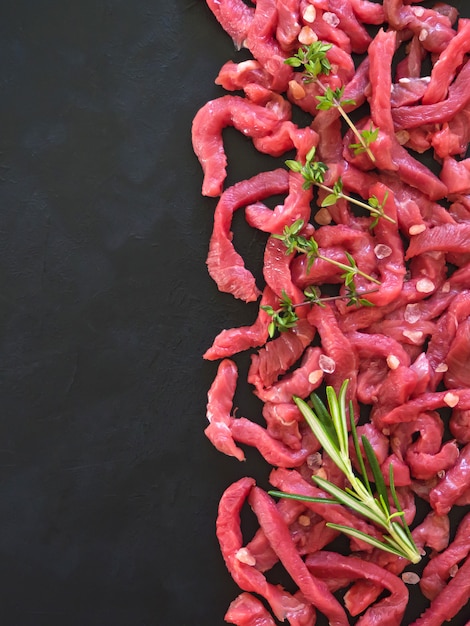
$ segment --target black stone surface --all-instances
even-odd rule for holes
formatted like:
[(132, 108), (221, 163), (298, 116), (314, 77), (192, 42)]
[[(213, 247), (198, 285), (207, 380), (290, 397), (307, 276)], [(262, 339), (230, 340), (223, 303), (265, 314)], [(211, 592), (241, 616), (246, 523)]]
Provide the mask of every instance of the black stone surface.
[[(217, 503), (225, 486), (246, 473), (266, 485), (268, 468), (251, 452), (244, 466), (216, 452), (204, 436), (206, 395), (217, 364), (202, 362), (201, 355), (222, 327), (251, 322), (254, 310), (218, 293), (206, 272), (205, 261), (215, 201), (200, 197), (201, 171), (190, 144), (190, 122), (200, 105), (223, 93), (213, 82), (222, 63), (235, 56), (233, 46), (202, 0), (149, 1), (85, 0), (78, 2), (5, 0), (0, 7), (0, 619), (3, 626), (221, 626), (226, 608), (237, 593), (220, 556), (214, 530)], [(229, 182), (256, 172), (259, 161), (243, 141), (228, 132), (230, 154), (234, 159)], [(235, 226), (255, 269), (262, 255), (263, 239), (245, 230), (240, 220)], [(254, 415), (258, 407), (253, 399), (242, 395), (236, 399), (243, 412)]]

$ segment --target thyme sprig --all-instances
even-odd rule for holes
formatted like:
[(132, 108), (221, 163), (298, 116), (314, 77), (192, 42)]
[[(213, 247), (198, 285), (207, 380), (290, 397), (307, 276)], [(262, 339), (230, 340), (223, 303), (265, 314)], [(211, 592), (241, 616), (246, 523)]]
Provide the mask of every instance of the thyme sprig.
[(275, 310), (274, 308), (268, 305), (262, 305), (261, 309), (265, 311), (271, 317), (271, 321), (268, 326), (268, 333), (270, 338), (272, 338), (277, 330), (280, 332), (284, 332), (296, 326), (298, 319), (298, 317), (295, 311), (295, 306), (290, 298), (284, 290), (282, 290), (282, 296), (279, 304), (279, 308)]
[(347, 306), (359, 305), (372, 307), (374, 305), (371, 301), (364, 297), (365, 296), (372, 293), (376, 293), (379, 289), (374, 289), (358, 292), (356, 286), (353, 284), (346, 288), (346, 293), (332, 296), (322, 296), (318, 287), (314, 285), (307, 287), (304, 291), (304, 295), (306, 299), (302, 304), (306, 304), (317, 305), (321, 307), (325, 307), (327, 302), (330, 302), (347, 299)]
[[(379, 128), (373, 126), (371, 121), (369, 128), (361, 131), (361, 135), (364, 140), (364, 142), (368, 147), (378, 138)], [(363, 144), (364, 143), (360, 142), (358, 143), (352, 143), (348, 146), (353, 152), (356, 156), (366, 151)]]
[[(288, 494), (281, 491), (269, 491), (274, 496), (312, 502), (342, 504), (376, 524), (382, 531), (382, 540), (351, 527), (330, 523), (326, 523), (329, 527), (365, 542), (375, 547), (407, 559), (413, 563), (417, 563), (422, 559), (413, 539), (395, 490), (392, 465), (390, 465), (390, 489), (388, 493), (377, 458), (369, 441), (364, 435), (361, 439), (364, 455), (361, 451), (353, 415), (352, 402), (349, 407), (351, 434), (360, 469), (360, 476), (353, 469), (349, 451), (348, 423), (346, 405), (346, 392), (349, 381), (345, 380), (342, 385), (338, 395), (330, 385), (326, 389), (328, 410), (317, 394), (311, 394), (311, 406), (300, 398), (294, 397), (295, 403), (325, 451), (345, 476), (350, 486), (343, 489), (326, 479), (313, 475), (312, 478), (319, 487), (331, 496), (331, 498), (314, 498), (297, 494)], [(375, 487), (374, 491), (366, 469), (366, 462), (369, 466)], [(391, 500), (396, 511), (392, 511)]]
[(286, 292), (282, 289), (282, 295), (279, 302), (279, 307), (276, 309), (269, 305), (261, 305), (261, 309), (265, 311), (271, 318), (268, 328), (268, 334), (270, 338), (274, 337), (276, 331), (283, 332), (295, 327), (299, 319), (296, 310), (299, 307), (309, 305), (317, 305), (324, 308), (326, 302), (342, 299), (347, 299), (347, 306), (357, 305), (368, 306), (375, 306), (364, 296), (377, 291), (377, 289), (368, 290), (359, 293), (354, 283), (346, 288), (346, 292), (344, 295), (328, 296), (322, 296), (318, 287), (313, 285), (307, 287), (304, 291), (305, 300), (301, 302), (294, 304)]
[[(326, 44), (320, 41), (316, 41), (309, 45), (299, 48), (296, 54), (286, 59), (285, 63), (295, 68), (299, 68), (303, 67), (303, 78), (306, 83), (313, 82), (322, 90), (323, 95), (316, 96), (318, 102), (317, 109), (322, 110), (326, 110), (335, 107), (352, 131), (357, 139), (362, 152), (366, 152), (372, 162), (376, 161), (375, 157), (370, 148), (371, 143), (377, 138), (379, 132), (364, 131), (360, 132), (344, 109), (344, 107), (355, 104), (354, 100), (344, 98), (344, 87), (338, 88), (334, 90), (324, 84), (319, 78), (320, 75), (328, 76), (331, 70), (331, 65), (326, 55), (331, 48), (333, 44)], [(356, 144), (351, 144), (351, 148)]]
[(313, 185), (315, 185), (328, 193), (320, 205), (323, 207), (333, 206), (339, 199), (343, 199), (370, 212), (374, 219), (369, 227), (372, 229), (377, 225), (378, 219), (383, 218), (390, 222), (395, 223), (395, 220), (385, 213), (384, 209), (388, 196), (388, 192), (381, 203), (375, 195), (369, 198), (367, 203), (348, 195), (343, 192), (343, 183), (340, 177), (334, 184), (332, 188), (324, 183), (325, 175), (328, 170), (328, 166), (324, 163), (315, 159), (316, 149), (314, 145), (306, 155), (305, 164), (295, 160), (286, 160), (285, 162), (288, 168), (292, 171), (301, 174), (304, 180), (303, 188), (307, 190)]
[(360, 275), (367, 280), (380, 286), (380, 281), (359, 269), (353, 256), (345, 250), (345, 255), (349, 264), (338, 261), (323, 254), (319, 250), (319, 246), (313, 236), (308, 239), (299, 234), (302, 230), (304, 223), (301, 219), (295, 221), (292, 225), (286, 225), (283, 230), (283, 234), (272, 234), (273, 237), (282, 241), (286, 248), (286, 254), (291, 254), (294, 252), (305, 254), (307, 259), (307, 269), (309, 270), (316, 259), (320, 259), (329, 263), (339, 268), (345, 272), (341, 275), (347, 288), (354, 285), (355, 278)]

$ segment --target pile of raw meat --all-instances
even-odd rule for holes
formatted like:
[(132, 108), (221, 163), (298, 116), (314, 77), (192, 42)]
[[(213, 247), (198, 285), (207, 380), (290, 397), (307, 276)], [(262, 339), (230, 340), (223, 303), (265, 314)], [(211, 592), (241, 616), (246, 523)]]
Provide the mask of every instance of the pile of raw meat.
[[(211, 11), (238, 48), (248, 49), (251, 59), (224, 63), (215, 82), (231, 93), (207, 103), (194, 117), (193, 144), (204, 173), (202, 194), (218, 198), (207, 263), (209, 272), (220, 290), (247, 302), (259, 301), (259, 313), (251, 326), (222, 330), (203, 357), (221, 361), (208, 396), (207, 436), (219, 451), (243, 461), (243, 446), (254, 446), (273, 468), (269, 479), (273, 487), (286, 493), (325, 496), (310, 478), (315, 473), (343, 486), (342, 477), (318, 444), (293, 401), (331, 384), (337, 391), (345, 379), (359, 422), (358, 431), (371, 441), (386, 480), (392, 463), (399, 498), (424, 563), (419, 578), (406, 560), (351, 539), (349, 555), (337, 554), (330, 548), (338, 533), (325, 525), (330, 521), (377, 533), (370, 524), (342, 506), (273, 498), (248, 476), (228, 487), (220, 503), (216, 532), (227, 567), (242, 592), (229, 607), (225, 619), (229, 624), (263, 626), (284, 622), (297, 626), (313, 626), (318, 611), (336, 626), (353, 623), (392, 626), (402, 624), (409, 597), (408, 584), (417, 584), (428, 606), (413, 626), (440, 625), (458, 615), (470, 615), (470, 204), (470, 159), (466, 155), (470, 134), (470, 20), (459, 17), (455, 8), (442, 2), (423, 5), (401, 0), (255, 0), (206, 0)], [(372, 218), (341, 197), (331, 206), (321, 206), (327, 192), (315, 187), (305, 188), (301, 174), (279, 166), (224, 188), (227, 164), (221, 130), (229, 125), (245, 135), (261, 153), (304, 161), (307, 153), (316, 145), (316, 157), (328, 166), (324, 183), (331, 186), (341, 177), (344, 194), (365, 200), (375, 195), (391, 220), (380, 218), (373, 229)], [(336, 109), (317, 110), (320, 87), (284, 61), (317, 40), (331, 45), (327, 53), (332, 71), (320, 79), (333, 90), (344, 86), (344, 97), (355, 102), (346, 107), (360, 129), (379, 128), (378, 136), (370, 147), (376, 161), (350, 147), (354, 139)], [(302, 219), (305, 237), (314, 237), (322, 256), (348, 263), (347, 252), (367, 275), (379, 281), (379, 286), (357, 276), (358, 289), (368, 293), (369, 307), (340, 298), (305, 306), (305, 289), (313, 285), (324, 295), (345, 293), (341, 269), (320, 258), (309, 266), (305, 255), (289, 251), (277, 234)], [(268, 234), (263, 267), (264, 285), (258, 285), (233, 245), (231, 227), (233, 213), (242, 207), (249, 225)], [(247, 382), (263, 404), (263, 424), (235, 414), (232, 404), (239, 374), (232, 356), (248, 349), (252, 357)], [(276, 311), (287, 294), (299, 318), (293, 327), (270, 338), (268, 306)], [(248, 543), (242, 537), (239, 512), (248, 502), (259, 521), (259, 529)], [(268, 581), (265, 574), (280, 561), (292, 578), (295, 592)], [(295, 106), (311, 121), (302, 128), (292, 120)], [(460, 519), (456, 534), (450, 534), (449, 512)], [(425, 518), (415, 521), (416, 508), (427, 506)], [(284, 199), (272, 207), (269, 198)]]

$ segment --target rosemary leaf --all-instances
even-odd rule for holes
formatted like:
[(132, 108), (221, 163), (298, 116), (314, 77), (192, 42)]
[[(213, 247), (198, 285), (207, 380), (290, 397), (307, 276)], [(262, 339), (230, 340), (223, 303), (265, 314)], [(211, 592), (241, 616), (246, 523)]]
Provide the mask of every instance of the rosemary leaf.
[[(392, 470), (390, 484), (390, 492), (397, 511), (391, 512), (390, 499), (378, 461), (372, 446), (366, 437), (362, 437), (365, 459), (362, 455), (355, 426), (351, 401), (349, 407), (352, 436), (363, 479), (354, 472), (349, 454), (346, 402), (346, 394), (349, 381), (345, 379), (337, 395), (332, 386), (326, 388), (328, 410), (316, 394), (311, 395), (312, 408), (301, 398), (293, 397), (296, 404), (326, 453), (342, 472), (349, 483), (344, 489), (320, 476), (313, 475), (312, 480), (331, 497), (322, 502), (334, 502), (343, 505), (377, 525), (382, 531), (382, 541), (349, 527), (331, 526), (382, 549), (405, 558), (416, 564), (422, 559), (405, 520), (395, 489)], [(367, 476), (365, 460), (367, 460), (372, 473), (377, 495), (373, 493), (371, 484)], [(277, 492), (282, 497), (293, 497), (292, 494), (288, 496)]]
[(363, 448), (368, 462), (371, 469), (376, 489), (388, 514), (390, 514), (390, 507), (388, 501), (388, 496), (383, 475), (374, 451), (370, 443), (366, 437), (362, 436), (361, 441), (362, 439)]
[(300, 501), (317, 503), (338, 504), (338, 502), (334, 499), (325, 498), (308, 496), (300, 494), (292, 494), (280, 491), (271, 490), (267, 493), (274, 497), (281, 497), (287, 499), (292, 499)]
[(315, 419), (315, 416), (305, 401), (294, 396), (294, 400), (302, 414), (323, 448), (338, 467), (345, 473), (349, 470), (344, 464), (335, 441), (332, 440), (329, 432), (324, 429), (318, 419)]
[(333, 529), (341, 532), (348, 535), (361, 540), (377, 548), (401, 557), (403, 557), (402, 552), (392, 546), (389, 542), (385, 543), (376, 538), (356, 529), (350, 527), (327, 522), (326, 526)]
[(359, 441), (357, 433), (357, 429), (354, 421), (353, 416), (352, 402), (350, 402), (350, 414), (351, 434), (353, 442), (354, 447), (364, 483), (371, 497), (373, 494), (362, 454), (360, 448)]
[(357, 496), (354, 496), (338, 487), (326, 479), (313, 475), (312, 478), (316, 484), (330, 495), (336, 498), (337, 502), (343, 504), (357, 513), (369, 519), (379, 525), (384, 526), (383, 521), (377, 513), (372, 510), (365, 504), (359, 500)]

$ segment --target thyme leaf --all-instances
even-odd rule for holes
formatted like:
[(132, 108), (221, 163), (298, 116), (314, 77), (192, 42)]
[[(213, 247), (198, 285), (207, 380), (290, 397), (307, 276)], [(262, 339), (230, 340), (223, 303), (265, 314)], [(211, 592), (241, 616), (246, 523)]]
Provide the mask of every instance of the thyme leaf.
[(315, 185), (328, 193), (320, 205), (323, 207), (333, 206), (339, 199), (343, 199), (357, 206), (370, 212), (374, 219), (369, 227), (372, 229), (377, 225), (379, 217), (395, 224), (395, 220), (385, 213), (384, 209), (388, 196), (388, 191), (381, 203), (376, 196), (371, 196), (366, 203), (344, 193), (341, 177), (336, 181), (332, 187), (325, 184), (325, 175), (328, 170), (328, 166), (324, 163), (314, 159), (316, 153), (314, 146), (306, 156), (305, 165), (296, 160), (286, 160), (285, 163), (291, 171), (301, 174), (304, 180), (303, 187), (306, 190)]
[(333, 89), (329, 86), (326, 86), (319, 78), (320, 75), (328, 76), (331, 70), (331, 65), (327, 57), (327, 53), (333, 45), (327, 44), (320, 41), (316, 41), (309, 45), (301, 47), (293, 56), (286, 59), (285, 63), (297, 69), (302, 67), (303, 71), (302, 74), (304, 82), (309, 83), (314, 82), (321, 90), (323, 95), (317, 96), (318, 102), (317, 109), (322, 110), (327, 110), (333, 107), (336, 108), (347, 124), (351, 129), (357, 139), (362, 151), (366, 152), (372, 162), (376, 161), (375, 157), (370, 149), (370, 145), (375, 139), (360, 132), (344, 109), (344, 107), (356, 104), (353, 99), (343, 99), (344, 87)]
[(378, 138), (379, 128), (373, 126), (371, 121), (369, 128), (361, 131), (360, 134), (363, 140), (364, 141), (356, 143), (352, 143), (348, 146), (353, 152), (356, 156), (366, 151), (366, 147), (368, 147)]
[(303, 220), (298, 220), (290, 226), (285, 226), (282, 234), (274, 234), (273, 237), (282, 240), (286, 248), (286, 254), (290, 254), (297, 252), (307, 255), (307, 269), (310, 269), (312, 263), (317, 259), (321, 259), (335, 266), (343, 271), (342, 277), (344, 281), (345, 286), (351, 290), (351, 294), (357, 295), (355, 283), (354, 283), (356, 276), (361, 276), (367, 280), (380, 286), (380, 281), (359, 269), (353, 256), (349, 253), (345, 252), (348, 263), (344, 263), (325, 255), (319, 251), (319, 246), (313, 236), (307, 239), (299, 233), (303, 227)]
[(268, 326), (268, 334), (270, 338), (274, 337), (276, 330), (280, 332), (284, 332), (296, 326), (298, 319), (298, 317), (294, 310), (294, 306), (291, 299), (283, 289), (279, 307), (276, 311), (270, 305), (262, 305), (261, 309), (265, 311), (271, 317), (271, 321)]

